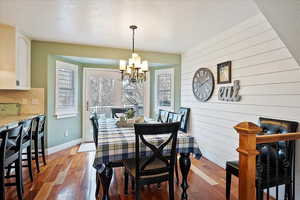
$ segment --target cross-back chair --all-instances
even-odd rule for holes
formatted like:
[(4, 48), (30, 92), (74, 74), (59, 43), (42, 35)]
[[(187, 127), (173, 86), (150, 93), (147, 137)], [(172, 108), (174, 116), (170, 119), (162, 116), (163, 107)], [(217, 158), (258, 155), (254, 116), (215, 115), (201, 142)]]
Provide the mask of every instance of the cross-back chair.
[[(32, 153), (34, 156), (33, 160), (34, 159), (36, 163), (36, 167), (38, 172), (40, 172), (39, 159), (39, 155), (42, 155), (43, 163), (44, 165), (48, 164), (46, 162), (45, 142), (45, 132), (46, 116), (44, 115), (40, 115), (35, 118), (36, 122), (36, 127), (35, 125), (32, 133), (32, 137), (34, 144), (34, 152)], [(39, 151), (39, 144), (40, 142), (41, 150), (42, 151)]]
[[(168, 181), (169, 185), (169, 199), (174, 200), (174, 170), (176, 154), (177, 135), (180, 124), (180, 122), (176, 122), (172, 123), (152, 124), (134, 124), (135, 132), (135, 159), (125, 160), (124, 165), (126, 171), (135, 181), (135, 199), (138, 200), (140, 199), (140, 194), (141, 186), (150, 184), (159, 183), (166, 181)], [(163, 136), (165, 140), (157, 146), (151, 143), (151, 137), (159, 136)], [(143, 155), (143, 148), (147, 148), (151, 149), (151, 155)], [(127, 193), (128, 187), (126, 187), (128, 184), (125, 183), (125, 192)], [(167, 155), (164, 153), (168, 152)]]
[[(22, 169), (22, 143), (24, 136), (22, 129), (22, 124), (20, 124), (16, 127), (0, 131), (0, 139), (1, 137), (0, 144), (1, 142), (0, 151), (0, 198), (1, 200), (5, 200), (6, 199), (5, 192), (5, 186), (16, 186), (17, 190), (18, 199), (21, 200), (23, 199), (23, 194)], [(15, 172), (14, 175), (5, 176), (5, 171), (9, 166), (13, 166), (15, 168)], [(15, 178), (15, 182), (13, 182), (5, 183), (5, 178)]]

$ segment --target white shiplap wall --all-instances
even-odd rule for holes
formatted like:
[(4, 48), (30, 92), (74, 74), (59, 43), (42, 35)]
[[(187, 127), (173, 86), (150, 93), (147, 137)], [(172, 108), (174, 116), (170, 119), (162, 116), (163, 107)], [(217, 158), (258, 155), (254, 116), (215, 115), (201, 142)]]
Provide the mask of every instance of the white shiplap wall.
[[(190, 131), (196, 138), (205, 157), (221, 166), (225, 166), (226, 160), (236, 160), (238, 155), (236, 151), (238, 136), (232, 127), (242, 121), (248, 121), (257, 122), (259, 116), (291, 120), (300, 121), (300, 67), (290, 53), (271, 26), (262, 14), (259, 14), (201, 44), (200, 44), (189, 50), (182, 55), (181, 98), (182, 105), (191, 108), (191, 118)], [(232, 60), (232, 74), (233, 80), (240, 80), (241, 87), (240, 92), (242, 98), (240, 102), (223, 102), (218, 100), (217, 93), (220, 85), (216, 85), (213, 96), (208, 102), (204, 103), (197, 101), (192, 92), (192, 79), (196, 70), (201, 67), (205, 67), (210, 68), (217, 80), (217, 69), (216, 65), (227, 60)], [(300, 145), (299, 144), (297, 160), (300, 164)]]

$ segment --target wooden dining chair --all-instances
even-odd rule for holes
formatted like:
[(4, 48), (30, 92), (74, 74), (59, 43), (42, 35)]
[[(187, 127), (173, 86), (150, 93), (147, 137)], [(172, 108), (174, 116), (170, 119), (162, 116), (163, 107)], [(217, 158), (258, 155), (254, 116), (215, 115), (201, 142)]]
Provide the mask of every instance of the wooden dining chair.
[[(98, 145), (98, 140), (99, 128), (98, 117), (96, 113), (92, 113), (90, 117), (90, 120), (92, 124), (93, 132), (93, 138), (96, 149), (97, 149)], [(100, 188), (101, 180), (100, 173), (102, 172), (103, 166), (101, 165), (97, 166), (94, 166), (96, 170), (96, 189), (95, 194), (96, 198), (98, 197)], [(123, 166), (123, 162), (114, 162), (110, 164), (114, 167), (121, 167)]]
[(178, 111), (178, 113), (182, 114), (183, 115), (182, 117), (181, 124), (179, 130), (185, 133), (187, 133), (188, 129), (188, 125), (190, 112), (190, 108), (182, 107), (180, 107)]
[(119, 107), (121, 108), (111, 108), (112, 116), (112, 118), (120, 118), (116, 115), (120, 113), (125, 113), (130, 109), (134, 109), (132, 108), (123, 108)]
[[(23, 199), (22, 164), (22, 143), (24, 135), (22, 129), (22, 123), (16, 127), (8, 129), (2, 130), (0, 133), (0, 144), (1, 142), (0, 151), (0, 200), (6, 200), (5, 190), (5, 186), (16, 186), (17, 190), (18, 199), (21, 200)], [(15, 170), (14, 175), (5, 176), (5, 171), (9, 166), (13, 166)], [(5, 178), (9, 179), (11, 178), (15, 178), (15, 182), (9, 182), (5, 183)]]
[[(170, 112), (168, 113), (167, 122), (169, 123), (176, 122), (180, 122), (180, 125), (181, 125), (183, 117), (183, 114), (174, 112)], [(177, 157), (176, 155), (175, 170), (176, 180), (176, 184), (179, 185), (179, 177), (178, 166)], [(179, 131), (180, 129), (180, 128), (179, 126)]]
[(33, 181), (32, 161), (32, 139), (33, 127), (36, 126), (37, 126), (37, 118), (32, 118), (34, 119), (29, 119), (22, 122), (20, 123), (23, 123), (24, 138), (23, 141), (23, 149), (27, 148), (26, 149), (26, 153), (22, 153), (26, 155), (26, 158), (21, 160), (27, 162), (27, 165), (22, 165), (22, 167), (27, 167), (28, 169), (31, 181)]
[[(40, 172), (39, 161), (39, 155), (41, 155), (43, 160), (43, 164), (45, 165), (47, 164), (46, 162), (45, 143), (45, 132), (46, 116), (44, 115), (40, 115), (35, 118), (36, 122), (36, 126), (34, 126), (32, 134), (32, 138), (34, 143), (34, 152), (31, 153), (34, 155), (33, 159), (35, 160), (36, 164), (37, 171)], [(41, 150), (42, 151), (39, 151), (39, 144), (40, 142)]]
[[(135, 199), (140, 200), (140, 194), (141, 186), (146, 185), (168, 181), (169, 185), (169, 199), (174, 200), (174, 171), (176, 152), (177, 136), (180, 122), (173, 123), (151, 124), (134, 124), (136, 141), (135, 146), (135, 159), (123, 160), (124, 165), (126, 174), (125, 179), (125, 193), (128, 193), (128, 174), (135, 180)], [(158, 147), (151, 143), (151, 136), (156, 136), (161, 135), (167, 136), (165, 141), (161, 143)], [(151, 149), (152, 153), (150, 157), (145, 157), (145, 155), (141, 155), (145, 147)], [(166, 147), (171, 147), (170, 151), (166, 151)], [(163, 152), (169, 152), (169, 154), (165, 156)]]
[(168, 123), (175, 122), (179, 122), (181, 123), (183, 116), (183, 114), (174, 112), (168, 112), (167, 121)]
[(159, 109), (158, 114), (157, 121), (162, 123), (166, 123), (167, 121), (167, 119), (169, 111), (163, 110), (164, 109)]

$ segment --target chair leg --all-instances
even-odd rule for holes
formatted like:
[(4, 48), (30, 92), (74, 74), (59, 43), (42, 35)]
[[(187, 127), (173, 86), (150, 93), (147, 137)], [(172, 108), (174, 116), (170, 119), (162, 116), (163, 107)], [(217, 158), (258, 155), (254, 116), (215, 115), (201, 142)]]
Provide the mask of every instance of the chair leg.
[(11, 172), (12, 165), (13, 164), (9, 165), (7, 169), (6, 176), (9, 177)]
[(131, 183), (133, 192), (135, 189), (135, 181), (133, 177), (131, 177)]
[(35, 158), (33, 159), (35, 159), (37, 171), (40, 172), (39, 163), (39, 155), (38, 151), (39, 153), (38, 146), (38, 139), (35, 139), (34, 144), (35, 154)]
[(32, 183), (33, 179), (32, 164), (32, 154), (31, 145), (27, 147), (27, 161), (29, 173), (31, 181)]
[(45, 143), (44, 136), (41, 137), (41, 142), (42, 156), (44, 165), (46, 165), (46, 161), (45, 148)]
[(257, 200), (263, 200), (263, 196), (264, 194), (263, 190), (258, 187), (257, 187), (256, 191), (257, 195)]
[(177, 157), (176, 155), (175, 164), (175, 169), (176, 181), (176, 185), (179, 185), (179, 179), (178, 166)]
[(285, 199), (292, 200), (292, 189), (291, 184), (286, 184), (285, 187)]
[(23, 192), (24, 188), (23, 190), (22, 178), (23, 180), (22, 175), (22, 161), (20, 159), (22, 158), (20, 158), (16, 161), (15, 162), (15, 167), (16, 179), (16, 183), (17, 191), (18, 199), (21, 200), (23, 199)]
[(174, 200), (174, 178), (172, 174), (169, 179), (169, 200)]
[(1, 200), (5, 200), (5, 174), (4, 176), (5, 171), (4, 167), (1, 167), (0, 176), (0, 198)]
[(100, 179), (99, 174), (100, 173), (96, 172), (96, 187), (95, 196), (97, 200), (98, 194), (99, 196), (100, 184)]
[(141, 189), (140, 184), (138, 180), (135, 180), (135, 200), (140, 200), (140, 194), (141, 190), (140, 192)]
[(124, 173), (124, 192), (127, 196), (128, 192), (128, 180), (129, 176), (125, 168)]
[(226, 170), (226, 200), (230, 200), (231, 190), (231, 174), (229, 170)]

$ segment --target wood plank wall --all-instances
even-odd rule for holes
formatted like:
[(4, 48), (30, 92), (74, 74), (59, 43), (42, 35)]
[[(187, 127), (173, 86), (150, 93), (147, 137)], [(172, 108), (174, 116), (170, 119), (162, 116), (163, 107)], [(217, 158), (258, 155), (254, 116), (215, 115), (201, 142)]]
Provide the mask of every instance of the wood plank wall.
[[(238, 156), (236, 149), (238, 140), (238, 136), (235, 132), (232, 127), (242, 121), (248, 121), (257, 122), (260, 116), (290, 120), (300, 121), (300, 66), (299, 66), (277, 34), (262, 14), (259, 14), (206, 41), (185, 52), (182, 57), (181, 95), (181, 101), (183, 106), (191, 107), (191, 116), (190, 133), (196, 137), (198, 142), (205, 157), (221, 166), (225, 166), (226, 160), (235, 160)], [(232, 60), (232, 74), (233, 80), (240, 80), (241, 89), (239, 94), (243, 97), (240, 102), (223, 102), (218, 100), (217, 91), (221, 85), (216, 85), (213, 96), (208, 102), (204, 103), (197, 101), (192, 92), (192, 79), (196, 70), (201, 67), (206, 67), (212, 70), (216, 82), (217, 76), (217, 63), (223, 62), (228, 60)], [(297, 169), (300, 170), (300, 146), (297, 153)], [(300, 172), (297, 180), (298, 192), (300, 188)]]

